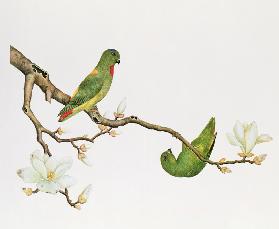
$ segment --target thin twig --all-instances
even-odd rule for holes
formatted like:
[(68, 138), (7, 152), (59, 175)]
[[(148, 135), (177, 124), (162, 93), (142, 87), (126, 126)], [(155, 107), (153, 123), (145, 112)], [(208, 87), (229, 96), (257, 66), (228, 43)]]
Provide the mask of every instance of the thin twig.
[(76, 206), (79, 202), (80, 201), (76, 201), (74, 202), (70, 199), (68, 190), (66, 187), (64, 191), (61, 190), (58, 192), (65, 196), (66, 199), (68, 203), (71, 207), (76, 207)]

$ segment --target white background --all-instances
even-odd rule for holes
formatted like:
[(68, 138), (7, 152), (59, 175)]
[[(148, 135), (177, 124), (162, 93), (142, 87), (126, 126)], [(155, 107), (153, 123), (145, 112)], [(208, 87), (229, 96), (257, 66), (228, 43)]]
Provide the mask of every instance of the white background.
[[(152, 0), (130, 1), (126, 0), (108, 1), (32, 1), (12, 1), (8, 4), (2, 2), (1, 25), (1, 112), (1, 164), (0, 168), (1, 190), (1, 228), (84, 228), (111, 229), (174, 228), (178, 229), (193, 228), (247, 229), (278, 228), (279, 187), (278, 182), (278, 138), (279, 58), (278, 1), (241, 0), (211, 1), (166, 1)], [(267, 153), (268, 157), (262, 166), (242, 165), (230, 166), (232, 174), (222, 175), (215, 167), (207, 166), (199, 176), (190, 179), (171, 177), (161, 168), (159, 158), (161, 153), (170, 147), (177, 153), (180, 149), (180, 143), (167, 134), (157, 133), (131, 124), (118, 130), (123, 133), (118, 137), (103, 136), (91, 147), (89, 155), (93, 165), (90, 169), (76, 160), (76, 152), (69, 144), (58, 144), (46, 137), (52, 152), (60, 156), (69, 155), (75, 158), (75, 162), (69, 174), (77, 178), (79, 182), (71, 190), (71, 195), (74, 199), (87, 184), (92, 183), (94, 189), (90, 201), (79, 211), (69, 207), (63, 196), (40, 193), (27, 198), (21, 191), (21, 187), (29, 187), (16, 174), (17, 169), (29, 165), (29, 154), (40, 147), (36, 140), (33, 126), (21, 110), (23, 98), (23, 75), (9, 64), (9, 44), (15, 46), (34, 62), (48, 71), (52, 82), (69, 95), (85, 76), (93, 69), (104, 49), (115, 48), (121, 52), (121, 64), (116, 67), (114, 81), (108, 95), (99, 105), (100, 112), (113, 111), (124, 96), (128, 99), (127, 115), (136, 115), (145, 120), (174, 128), (190, 140), (196, 136), (212, 115), (216, 117), (218, 136), (212, 159), (218, 160), (223, 157), (234, 159), (239, 150), (228, 144), (224, 134), (231, 131), (235, 121), (257, 121), (260, 133), (269, 133), (275, 141), (257, 146), (254, 153)], [(44, 101), (44, 95), (35, 87), (32, 106), (35, 113), (46, 127), (53, 130), (59, 126), (56, 115), (63, 106), (54, 101), (50, 104)], [(81, 113), (61, 125), (70, 131), (64, 136), (94, 135), (98, 130), (85, 114)]]

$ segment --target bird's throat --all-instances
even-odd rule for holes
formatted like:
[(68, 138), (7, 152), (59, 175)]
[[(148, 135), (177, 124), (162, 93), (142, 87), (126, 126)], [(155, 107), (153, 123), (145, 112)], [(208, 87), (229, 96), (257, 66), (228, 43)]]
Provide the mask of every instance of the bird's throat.
[(113, 79), (114, 71), (114, 65), (111, 65), (110, 68), (110, 74)]

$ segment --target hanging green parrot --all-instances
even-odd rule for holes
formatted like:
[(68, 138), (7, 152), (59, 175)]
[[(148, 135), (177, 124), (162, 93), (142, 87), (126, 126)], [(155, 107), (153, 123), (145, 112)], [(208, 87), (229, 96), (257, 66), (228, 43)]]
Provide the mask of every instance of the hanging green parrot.
[[(171, 175), (177, 177), (192, 177), (198, 175), (202, 170), (205, 167), (206, 163), (202, 161), (186, 146), (182, 143), (182, 151), (176, 159), (171, 150), (170, 149), (161, 154), (161, 164), (164, 170)], [(214, 146), (216, 136), (215, 129), (215, 119), (211, 118), (207, 125), (196, 139), (191, 142), (191, 145), (195, 147), (201, 154), (205, 159), (209, 159)]]
[(114, 49), (109, 49), (104, 51), (97, 65), (93, 70), (80, 84), (73, 94), (69, 102), (60, 112), (57, 116), (60, 116), (58, 121), (60, 122), (64, 121), (68, 119), (76, 114), (81, 111), (89, 111), (100, 101), (106, 96), (110, 88), (112, 81), (114, 73), (114, 66), (116, 63), (120, 64), (120, 55), (118, 51)]

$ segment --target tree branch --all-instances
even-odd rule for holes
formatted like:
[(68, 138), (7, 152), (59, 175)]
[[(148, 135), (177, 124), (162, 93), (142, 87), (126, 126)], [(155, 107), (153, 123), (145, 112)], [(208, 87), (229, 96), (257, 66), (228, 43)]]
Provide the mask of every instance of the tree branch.
[[(42, 147), (45, 154), (52, 155), (47, 145), (43, 139), (43, 133), (47, 134), (57, 142), (62, 143), (66, 142), (71, 144), (77, 151), (79, 156), (84, 156), (86, 149), (82, 149), (82, 145), (80, 146), (75, 142), (82, 141), (86, 141), (94, 144), (95, 139), (105, 134), (109, 134), (113, 136), (112, 129), (131, 124), (135, 124), (151, 130), (167, 133), (174, 137), (190, 148), (195, 155), (202, 161), (215, 166), (222, 172), (225, 173), (231, 171), (226, 167), (221, 167), (224, 165), (249, 163), (252, 164), (257, 164), (254, 160), (250, 160), (244, 157), (238, 160), (225, 160), (223, 157), (219, 162), (204, 158), (199, 151), (195, 148), (178, 132), (170, 128), (147, 122), (135, 116), (131, 116), (120, 119), (117, 117), (113, 120), (108, 119), (100, 115), (97, 108), (91, 110), (90, 112), (86, 112), (93, 122), (99, 124), (100, 131), (91, 138), (86, 136), (79, 137), (65, 138), (59, 137), (61, 130), (52, 131), (44, 127), (37, 118), (32, 111), (30, 103), (31, 103), (33, 87), (36, 85), (40, 88), (45, 95), (45, 100), (49, 102), (53, 99), (64, 105), (70, 101), (70, 96), (60, 90), (53, 85), (49, 78), (49, 74), (37, 65), (33, 63), (14, 47), (10, 46), (10, 64), (12, 65), (22, 72), (25, 77), (24, 90), (24, 100), (22, 110), (31, 121), (36, 129), (37, 141)], [(78, 209), (80, 208), (80, 201), (73, 202), (69, 196), (68, 189), (58, 191), (65, 196), (69, 205)], [(29, 188), (25, 192), (28, 196), (33, 193), (37, 193), (39, 189), (33, 191)]]
[(33, 123), (37, 131), (37, 140), (42, 145), (44, 152), (50, 155), (48, 147), (42, 139), (42, 133), (45, 133), (49, 135), (58, 142), (70, 142), (74, 147), (78, 149), (78, 146), (73, 142), (78, 141), (84, 141), (93, 142), (98, 137), (108, 132), (113, 128), (115, 128), (129, 124), (136, 124), (148, 129), (168, 133), (182, 142), (193, 151), (194, 154), (202, 161), (215, 166), (220, 170), (222, 165), (246, 163), (254, 164), (254, 161), (243, 158), (240, 160), (234, 160), (218, 162), (203, 158), (200, 152), (195, 148), (178, 132), (170, 128), (150, 123), (140, 119), (136, 116), (132, 116), (117, 120), (112, 120), (102, 117), (99, 112), (95, 109), (87, 113), (93, 122), (106, 126), (111, 127), (104, 132), (101, 131), (92, 138), (84, 137), (79, 137), (67, 139), (63, 139), (58, 137), (55, 132), (53, 132), (43, 127), (30, 109), (30, 103), (32, 95), (32, 91), (34, 84), (40, 87), (41, 91), (46, 94), (47, 101), (54, 100), (65, 105), (69, 102), (70, 96), (66, 94), (54, 86), (50, 80), (48, 73), (32, 62), (16, 49), (11, 46), (10, 49), (10, 63), (25, 75), (24, 100), (24, 105), (23, 110)]

